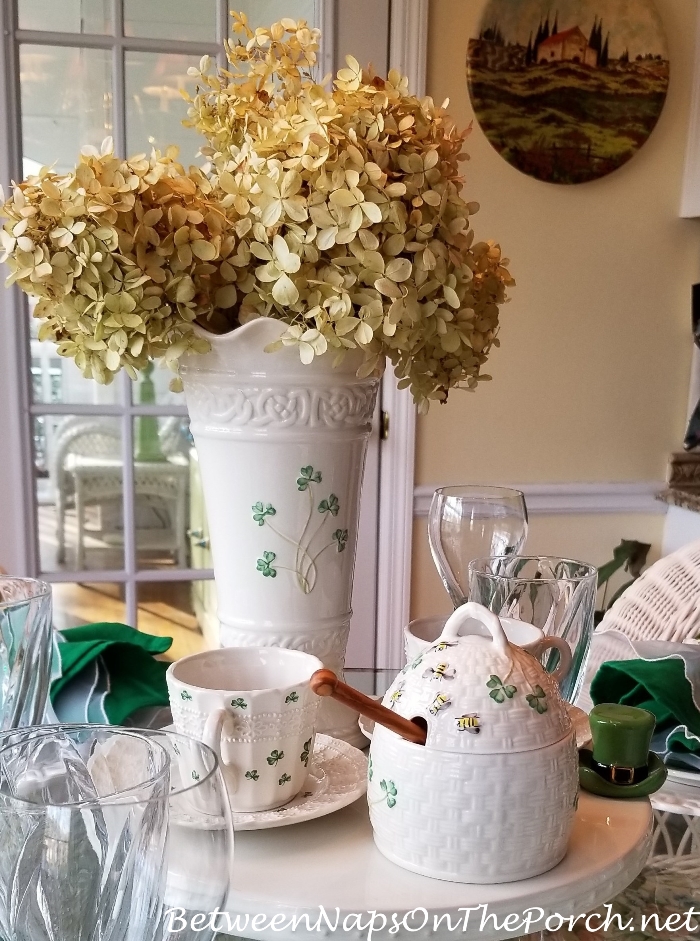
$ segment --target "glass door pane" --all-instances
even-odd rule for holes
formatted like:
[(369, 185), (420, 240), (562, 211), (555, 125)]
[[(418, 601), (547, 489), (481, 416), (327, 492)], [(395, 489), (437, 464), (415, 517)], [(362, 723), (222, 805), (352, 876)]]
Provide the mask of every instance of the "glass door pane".
[(136, 546), (138, 568), (189, 568), (191, 560), (190, 543), (191, 461), (192, 441), (189, 431), (189, 422), (186, 416), (139, 416), (134, 419), (134, 471)]
[(319, 0), (274, 0), (230, 0), (230, 12), (244, 12), (252, 29), (262, 26), (268, 26), (287, 17), (297, 20), (305, 20), (312, 26), (318, 26), (320, 18), (319, 11)]
[(206, 632), (214, 622), (217, 641), (209, 646), (218, 645), (218, 621), (211, 606), (215, 601), (212, 591), (214, 583), (209, 581), (195, 582), (139, 582), (138, 587), (138, 629), (150, 634), (173, 638), (173, 645), (165, 655), (167, 660), (176, 660), (204, 649)]
[(37, 415), (33, 418), (37, 508), (41, 570), (45, 572), (122, 569), (124, 565), (123, 470), (121, 419), (104, 416), (73, 415), (69, 416)]
[(82, 146), (88, 143), (99, 147), (105, 137), (112, 135), (112, 54), (109, 50), (37, 45), (20, 45), (20, 69), (24, 174), (36, 173), (41, 166), (55, 164), (56, 172), (66, 172), (76, 164)]
[(193, 41), (215, 42), (217, 37), (217, 25), (219, 0), (144, 0), (124, 0), (124, 32), (126, 36), (132, 36)]
[(131, 51), (125, 54), (127, 151), (131, 154), (143, 152), (150, 153), (153, 146), (162, 151), (172, 143), (180, 148), (180, 161), (186, 166), (193, 163), (203, 140), (193, 129), (183, 127), (182, 122), (187, 112), (187, 104), (180, 94), (180, 89), (194, 90), (195, 81), (187, 75), (188, 67), (199, 65), (200, 57), (182, 55)]
[(60, 631), (67, 628), (96, 623), (126, 623), (126, 610), (124, 602), (124, 585), (116, 583), (54, 583), (52, 587), (53, 609), (53, 619), (55, 628)]
[(20, 29), (59, 32), (102, 34), (113, 32), (112, 9), (112, 0), (18, 0), (18, 21)]

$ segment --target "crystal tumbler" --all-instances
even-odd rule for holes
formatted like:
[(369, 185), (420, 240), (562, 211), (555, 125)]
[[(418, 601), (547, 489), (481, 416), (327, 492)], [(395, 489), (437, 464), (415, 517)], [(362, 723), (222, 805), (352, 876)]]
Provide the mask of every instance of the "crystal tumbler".
[(0, 730), (36, 725), (43, 721), (50, 685), (53, 637), (51, 591), (46, 583), (30, 579), (0, 576)]
[(104, 726), (63, 726), (8, 731), (0, 739), (0, 936), (6, 941), (162, 941), (172, 935), (183, 941), (196, 938), (210, 941), (215, 934), (205, 926), (210, 912), (224, 905), (229, 886), (233, 831), (226, 794), (215, 754), (203, 744), (174, 733), (130, 730)]
[[(584, 678), (594, 626), (594, 615), (597, 587), (597, 569), (591, 565), (571, 560), (552, 557), (511, 556), (473, 560), (469, 567), (470, 600), (481, 604), (498, 615), (514, 618), (533, 624), (549, 636), (557, 636), (568, 642), (572, 653), (572, 667), (560, 684), (562, 695), (566, 701), (574, 703)], [(554, 650), (545, 666), (551, 672), (555, 669), (560, 655)]]

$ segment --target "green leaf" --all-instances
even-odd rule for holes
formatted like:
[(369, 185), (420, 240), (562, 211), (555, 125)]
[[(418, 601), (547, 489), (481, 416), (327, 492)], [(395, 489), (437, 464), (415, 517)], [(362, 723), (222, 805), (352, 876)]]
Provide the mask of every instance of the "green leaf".
[(493, 689), (501, 687), (503, 684), (499, 677), (495, 675), (491, 675), (490, 679), (486, 684), (488, 688)]
[(626, 590), (634, 584), (637, 579), (635, 578), (630, 580), (621, 586), (613, 595), (607, 605), (608, 609), (619, 599)]
[(598, 573), (598, 588), (602, 587), (615, 573), (624, 567), (637, 579), (646, 562), (651, 545), (632, 540), (623, 539), (613, 551), (613, 559), (599, 568)]

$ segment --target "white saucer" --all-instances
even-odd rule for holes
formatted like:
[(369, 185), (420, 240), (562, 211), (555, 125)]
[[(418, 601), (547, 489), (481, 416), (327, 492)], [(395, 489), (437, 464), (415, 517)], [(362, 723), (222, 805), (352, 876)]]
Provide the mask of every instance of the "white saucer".
[(355, 801), (367, 791), (367, 757), (358, 749), (341, 740), (318, 733), (315, 742), (313, 757), (304, 788), (291, 802), (274, 810), (251, 813), (232, 813), (235, 831), (266, 829), (285, 826), (311, 820), (334, 812)]

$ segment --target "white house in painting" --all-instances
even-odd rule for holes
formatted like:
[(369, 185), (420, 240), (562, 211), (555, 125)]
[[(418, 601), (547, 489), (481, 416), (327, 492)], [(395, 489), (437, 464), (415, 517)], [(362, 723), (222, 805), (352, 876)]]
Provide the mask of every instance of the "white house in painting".
[(595, 67), (598, 63), (598, 57), (596, 52), (589, 44), (580, 27), (576, 26), (570, 29), (556, 33), (540, 43), (537, 50), (537, 62), (542, 63), (560, 61), (572, 61)]

